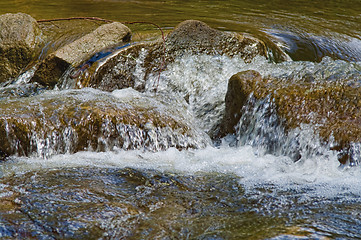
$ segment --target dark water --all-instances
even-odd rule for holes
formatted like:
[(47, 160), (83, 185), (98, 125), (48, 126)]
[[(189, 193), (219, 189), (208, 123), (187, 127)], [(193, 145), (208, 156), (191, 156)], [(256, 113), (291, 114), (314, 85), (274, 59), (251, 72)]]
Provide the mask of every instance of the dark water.
[[(219, 148), (209, 147), (205, 149), (181, 151), (174, 149), (156, 153), (140, 151), (82, 152), (75, 154), (56, 155), (48, 158), (34, 157), (13, 157), (7, 162), (0, 163), (0, 239), (361, 239), (361, 168), (340, 169), (335, 153), (329, 152), (321, 156), (314, 156), (295, 163), (286, 156), (262, 155), (255, 153), (250, 145), (236, 148), (221, 146)], [(156, 23), (166, 29), (171, 29), (185, 19), (199, 19), (220, 30), (247, 32), (268, 41), (273, 41), (283, 48), (294, 61), (280, 66), (276, 66), (261, 60), (250, 65), (235, 61), (193, 56), (173, 68), (173, 72), (164, 73), (181, 82), (196, 76), (216, 81), (226, 71), (227, 77), (240, 68), (285, 73), (309, 70), (321, 75), (336, 71), (349, 72), (360, 75), (361, 47), (361, 0), (329, 1), (249, 1), (176, 1), (88, 0), (42, 1), (2, 0), (0, 4), (0, 14), (11, 12), (27, 12), (37, 19), (44, 19), (81, 16), (91, 16), (121, 21), (144, 21)], [(155, 29), (151, 24), (130, 25), (134, 32)], [(189, 71), (189, 65), (204, 65), (209, 63), (201, 73)], [(307, 134), (303, 137), (318, 147), (317, 140)], [(127, 97), (127, 92), (120, 90), (118, 94)], [(346, 61), (333, 61), (325, 56)], [(225, 91), (224, 87), (220, 90), (215, 87), (215, 92)], [(55, 91), (49, 94), (63, 94)]]
[[(56, 167), (43, 168), (35, 162), (37, 170), (28, 170), (2, 178), (0, 182), (1, 209), (0, 214), (0, 236), (4, 239), (186, 239), (360, 239), (361, 208), (360, 192), (341, 179), (339, 184), (332, 181), (324, 182), (317, 180), (313, 183), (308, 181), (286, 184), (287, 178), (279, 177), (283, 184), (259, 179), (252, 184), (247, 183), (253, 177), (244, 175), (244, 180), (238, 175), (231, 173), (209, 172), (187, 173), (175, 171), (151, 170), (142, 168), (91, 166), (75, 167), (65, 160)], [(118, 161), (127, 161), (123, 154), (113, 156)], [(86, 160), (79, 156), (72, 161)], [(95, 158), (88, 154), (82, 157)], [(345, 173), (344, 177), (349, 178), (349, 174)]]
[[(282, 217), (262, 216), (251, 209), (247, 199), (243, 196), (244, 192), (234, 176), (212, 174), (200, 175), (185, 175), (168, 174), (156, 171), (142, 171), (128, 168), (122, 169), (62, 169), (51, 171), (26, 174), (23, 178), (14, 179), (8, 188), (21, 187), (25, 193), (18, 197), (19, 205), (16, 219), (11, 219), (8, 214), (1, 214), (2, 224), (0, 231), (4, 236), (18, 233), (20, 237), (47, 237), (59, 239), (67, 238), (86, 239), (94, 239), (105, 237), (116, 239), (128, 238), (133, 239), (192, 239), (196, 238), (207, 239), (213, 238), (256, 237), (272, 236), (285, 230), (283, 226), (285, 221)], [(11, 220), (15, 223), (8, 224)], [(49, 188), (53, 189), (50, 193)]]

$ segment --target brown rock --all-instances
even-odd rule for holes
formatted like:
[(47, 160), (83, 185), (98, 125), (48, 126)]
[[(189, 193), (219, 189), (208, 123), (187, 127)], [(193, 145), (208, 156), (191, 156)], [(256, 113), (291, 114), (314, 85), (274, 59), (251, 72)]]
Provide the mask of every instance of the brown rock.
[(161, 102), (146, 96), (141, 96), (134, 90), (130, 90), (126, 93), (124, 98), (98, 91), (80, 90), (73, 90), (57, 94), (53, 92), (25, 98), (8, 99), (0, 102), (0, 137), (2, 141), (0, 145), (0, 159), (10, 155), (28, 156), (33, 154), (44, 157), (61, 153), (72, 153), (85, 150), (102, 151), (108, 151), (116, 147), (126, 150), (133, 149), (142, 149), (155, 151), (175, 147), (181, 149), (205, 147), (209, 142), (207, 136), (196, 127), (182, 112), (167, 106)]
[(126, 42), (130, 40), (131, 34), (130, 29), (124, 25), (118, 22), (102, 25), (92, 32), (64, 46), (48, 56), (40, 65), (38, 69), (35, 73), (32, 79), (33, 82), (37, 82), (48, 87), (53, 87), (58, 81), (67, 68), (71, 66), (76, 67), (97, 52), (101, 51), (103, 49), (111, 47), (117, 44)]
[(269, 97), (273, 102), (277, 115), (282, 119), (282, 123), (286, 132), (299, 127), (303, 124), (311, 124), (326, 146), (330, 140), (334, 141), (332, 149), (336, 150), (341, 152), (340, 159), (340, 163), (345, 163), (354, 157), (352, 154), (352, 144), (361, 142), (361, 89), (341, 81), (337, 82), (320, 80), (311, 82), (306, 79), (294, 81), (291, 78), (286, 80), (267, 78), (262, 79), (259, 73), (252, 71), (246, 71), (235, 74), (229, 81), (228, 90), (226, 97), (226, 107), (224, 117), (219, 129), (216, 130), (214, 136), (221, 137), (234, 132), (234, 128), (240, 119), (242, 107), (246, 104), (248, 98), (251, 93), (256, 100), (261, 100)]
[(178, 25), (173, 32), (171, 32), (167, 38), (166, 44), (167, 54), (178, 56), (184, 51), (196, 54), (203, 53), (213, 55), (217, 54), (221, 55), (225, 54), (230, 56), (241, 55), (244, 59), (247, 62), (251, 61), (256, 55), (267, 56), (266, 45), (261, 41), (245, 34), (232, 33), (220, 31), (212, 28), (200, 21), (194, 20), (187, 20)]
[[(176, 59), (188, 54), (201, 54), (216, 55), (241, 56), (246, 62), (250, 62), (254, 57), (259, 56), (268, 57), (266, 46), (263, 41), (252, 37), (246, 34), (232, 33), (220, 31), (212, 28), (200, 21), (192, 20), (188, 20), (181, 23), (166, 37), (165, 43), (162, 38), (151, 42), (145, 42), (122, 49), (109, 58), (104, 61), (98, 66), (91, 68), (90, 71), (91, 78), (80, 76), (77, 85), (83, 87), (92, 87), (104, 90), (111, 91), (118, 88), (131, 87), (141, 90), (145, 87), (141, 83), (145, 81), (150, 74), (157, 74), (160, 70), (165, 68)], [(143, 79), (139, 79), (134, 74), (137, 60), (142, 57), (140, 67), (144, 69), (144, 74)], [(287, 56), (278, 48), (280, 59), (286, 60)]]
[(225, 112), (221, 127), (219, 127), (218, 137), (220, 136), (224, 136), (228, 134), (234, 133), (235, 129), (234, 128), (240, 120), (242, 107), (246, 104), (250, 93), (254, 90), (253, 87), (255, 82), (262, 81), (262, 76), (257, 72), (253, 70), (248, 71), (240, 72), (234, 75), (230, 78), (228, 83), (228, 87), (225, 99)]

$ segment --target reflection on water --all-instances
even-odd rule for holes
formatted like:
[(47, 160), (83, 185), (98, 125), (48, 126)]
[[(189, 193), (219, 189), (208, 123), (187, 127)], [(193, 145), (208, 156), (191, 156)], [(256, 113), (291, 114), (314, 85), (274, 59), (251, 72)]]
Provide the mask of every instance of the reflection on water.
[[(271, 35), (271, 39), (285, 48), (294, 60), (301, 60), (320, 61), (323, 56), (329, 56), (334, 58), (352, 61), (361, 61), (361, 5), (359, 0), (340, 1), (334, 0), (325, 2), (321, 0), (313, 1), (302, 0), (289, 2), (284, 0), (276, 1), (261, 0), (257, 1), (248, 0), (244, 1), (233, 0), (229, 1), (179, 1), (113, 0), (67, 0), (57, 1), (37, 0), (33, 1), (27, 0), (3, 0), (0, 4), (0, 14), (11, 12), (26, 12), (37, 19), (82, 16), (93, 16), (120, 21), (148, 21), (156, 23), (165, 28), (172, 28), (182, 21), (188, 19), (197, 19), (205, 22), (216, 28), (224, 30), (248, 32), (262, 38), (270, 38), (267, 34)], [(142, 26), (141, 28), (152, 28), (155, 26)]]

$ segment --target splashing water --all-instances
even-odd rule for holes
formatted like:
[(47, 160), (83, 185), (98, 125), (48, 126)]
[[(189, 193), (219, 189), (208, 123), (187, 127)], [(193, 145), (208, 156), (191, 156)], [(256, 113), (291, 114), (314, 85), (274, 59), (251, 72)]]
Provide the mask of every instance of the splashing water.
[[(194, 126), (194, 140), (199, 149), (176, 149), (168, 140), (174, 132), (169, 129), (157, 132), (150, 124), (146, 126), (147, 134), (130, 128), (118, 129), (121, 136), (129, 136), (123, 145), (113, 145), (107, 136), (112, 129), (106, 120), (102, 126), (104, 136), (97, 138), (98, 144), (105, 147), (103, 152), (91, 152), (92, 148), (72, 154), (68, 150), (63, 154), (59, 154), (51, 141), (59, 137), (50, 135), (46, 137), (33, 135), (34, 143), (39, 150), (37, 155), (30, 157), (12, 157), (6, 162), (0, 164), (0, 206), (4, 209), (17, 209), (0, 212), (0, 237), (23, 236), (70, 238), (77, 236), (89, 239), (89, 233), (100, 238), (136, 238), (159, 237), (204, 238), (209, 237), (230, 238), (245, 238), (255, 236), (278, 239), (303, 237), (307, 238), (357, 238), (360, 231), (360, 216), (355, 213), (361, 208), (360, 167), (339, 169), (337, 153), (322, 145), (311, 125), (303, 125), (285, 135), (281, 121), (275, 114), (271, 99), (256, 101), (250, 96), (234, 136), (227, 136), (220, 145), (212, 146), (206, 133), (221, 120), (224, 109), (224, 100), (228, 79), (237, 72), (252, 69), (259, 71), (262, 75), (294, 80), (306, 78), (325, 80), (344, 79), (351, 84), (360, 84), (361, 63), (353, 63), (325, 58), (320, 63), (298, 62), (271, 63), (260, 57), (247, 64), (240, 58), (236, 57), (197, 55), (177, 59), (161, 74), (157, 96), (150, 91), (159, 76), (151, 76), (146, 81), (147, 93), (140, 93), (130, 89), (117, 90), (110, 93), (92, 89), (50, 91), (32, 98), (38, 100), (56, 97), (74, 100), (74, 104), (92, 102), (101, 108), (109, 104), (154, 107), (162, 114), (176, 116)], [(146, 140), (143, 136), (149, 136), (149, 148), (127, 147), (141, 145)], [(63, 135), (69, 137), (74, 136), (74, 129), (64, 128)], [(145, 74), (138, 68), (136, 75), (142, 80)], [(360, 153), (360, 144), (354, 144), (353, 151)], [(178, 138), (179, 143), (186, 145), (188, 140)], [(12, 217), (23, 221), (12, 223)], [(302, 158), (293, 162), (299, 153)], [(75, 139), (67, 139), (68, 144)], [(21, 232), (23, 228), (30, 232)], [(16, 100), (4, 99), (10, 102)], [(66, 149), (72, 148), (69, 144)]]

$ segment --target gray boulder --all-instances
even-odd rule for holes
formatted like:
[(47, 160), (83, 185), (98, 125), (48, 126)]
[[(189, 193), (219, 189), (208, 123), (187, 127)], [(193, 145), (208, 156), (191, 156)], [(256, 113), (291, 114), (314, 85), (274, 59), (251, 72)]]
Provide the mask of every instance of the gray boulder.
[(38, 48), (41, 41), (41, 31), (35, 19), (25, 13), (9, 14), (0, 15), (0, 83), (16, 78), (27, 65), (36, 57)]

